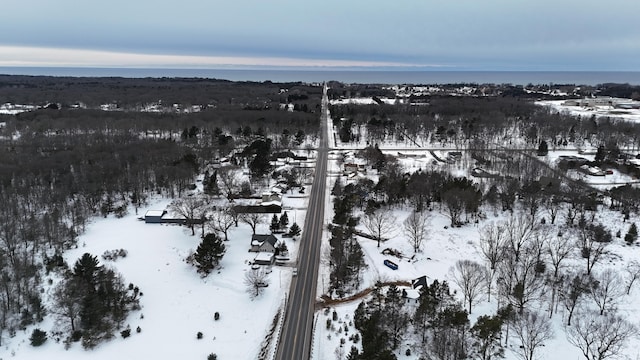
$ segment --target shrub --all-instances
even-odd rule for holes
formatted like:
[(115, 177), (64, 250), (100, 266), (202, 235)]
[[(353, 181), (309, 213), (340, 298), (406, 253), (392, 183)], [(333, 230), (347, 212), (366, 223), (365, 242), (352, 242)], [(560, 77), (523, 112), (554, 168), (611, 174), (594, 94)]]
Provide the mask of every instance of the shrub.
[(82, 337), (82, 332), (79, 330), (75, 330), (71, 335), (71, 340), (74, 342), (79, 342)]
[(141, 332), (141, 328), (139, 325), (136, 329), (136, 332), (139, 333)]
[(121, 336), (124, 338), (125, 338), (129, 337), (131, 333), (131, 329), (129, 328), (126, 329), (120, 332)]
[(45, 343), (47, 339), (47, 333), (43, 331), (38, 328), (34, 329), (29, 339), (30, 340), (30, 344), (35, 347), (39, 346)]
[(203, 334), (202, 332), (198, 332), (197, 335), (197, 339), (199, 340), (203, 338)]
[(636, 240), (638, 236), (638, 232), (637, 227), (635, 223), (632, 223), (628, 232), (625, 236), (625, 240), (629, 245), (633, 244)]

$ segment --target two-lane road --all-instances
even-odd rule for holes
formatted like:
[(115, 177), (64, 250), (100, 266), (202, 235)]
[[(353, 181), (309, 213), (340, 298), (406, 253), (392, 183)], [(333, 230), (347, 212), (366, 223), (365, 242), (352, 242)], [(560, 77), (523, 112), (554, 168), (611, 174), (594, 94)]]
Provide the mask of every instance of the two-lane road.
[(328, 100), (325, 86), (322, 103), (319, 143), (314, 179), (310, 194), (307, 212), (298, 255), (298, 275), (292, 279), (285, 319), (275, 359), (282, 360), (307, 360), (310, 356), (313, 322), (321, 247), (321, 242), (324, 225), (324, 212), (327, 164), (327, 134)]

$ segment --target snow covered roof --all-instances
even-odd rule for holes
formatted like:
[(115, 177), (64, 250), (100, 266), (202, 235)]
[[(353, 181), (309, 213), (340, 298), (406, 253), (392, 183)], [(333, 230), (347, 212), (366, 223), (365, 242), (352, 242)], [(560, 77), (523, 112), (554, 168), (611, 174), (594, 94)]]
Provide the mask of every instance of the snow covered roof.
[(258, 252), (254, 259), (256, 261), (266, 261), (268, 262), (272, 260), (275, 255), (273, 253), (267, 252)]
[(253, 234), (252, 237), (252, 246), (255, 242), (258, 246), (259, 245), (266, 241), (268, 242), (275, 247), (275, 245), (277, 242), (277, 238), (272, 234)]
[(404, 294), (406, 298), (413, 299), (418, 299), (420, 296), (420, 291), (417, 289), (404, 289)]
[(161, 217), (164, 215), (165, 211), (163, 210), (149, 210), (145, 213), (145, 217)]

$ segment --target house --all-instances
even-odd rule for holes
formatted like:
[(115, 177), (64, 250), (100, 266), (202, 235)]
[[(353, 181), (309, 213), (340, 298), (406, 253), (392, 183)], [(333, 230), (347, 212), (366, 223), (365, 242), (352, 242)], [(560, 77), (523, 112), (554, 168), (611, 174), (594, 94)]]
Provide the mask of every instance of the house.
[(417, 306), (419, 304), (420, 292), (419, 290), (415, 289), (402, 289), (402, 298), (405, 299), (405, 303), (408, 305), (413, 305)]
[(261, 201), (262, 203), (275, 202), (280, 202), (282, 198), (280, 194), (276, 191), (273, 191), (269, 192), (263, 192), (261, 197)]
[(357, 173), (358, 171), (358, 164), (354, 163), (346, 163), (343, 165), (344, 169), (344, 174), (347, 175), (351, 173)]
[(168, 212), (165, 210), (148, 210), (145, 214), (144, 221), (145, 219), (145, 223), (162, 223), (162, 217)]
[(275, 253), (276, 249), (277, 239), (273, 234), (265, 235), (267, 234), (252, 234), (251, 245), (250, 252), (264, 252)]
[(255, 257), (253, 263), (255, 265), (273, 265), (273, 264), (275, 260), (275, 254), (270, 252), (258, 252)]

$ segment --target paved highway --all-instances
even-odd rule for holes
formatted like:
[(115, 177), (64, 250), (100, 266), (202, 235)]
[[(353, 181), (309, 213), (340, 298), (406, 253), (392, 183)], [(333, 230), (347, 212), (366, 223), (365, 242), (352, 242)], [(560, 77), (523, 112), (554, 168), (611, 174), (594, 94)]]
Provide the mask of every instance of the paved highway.
[(292, 278), (284, 323), (277, 349), (276, 360), (306, 360), (310, 358), (313, 322), (321, 247), (321, 242), (324, 225), (324, 212), (327, 164), (327, 139), (328, 105), (327, 90), (325, 86), (322, 101), (321, 119), (318, 149), (314, 180), (312, 185), (298, 256), (298, 275)]

